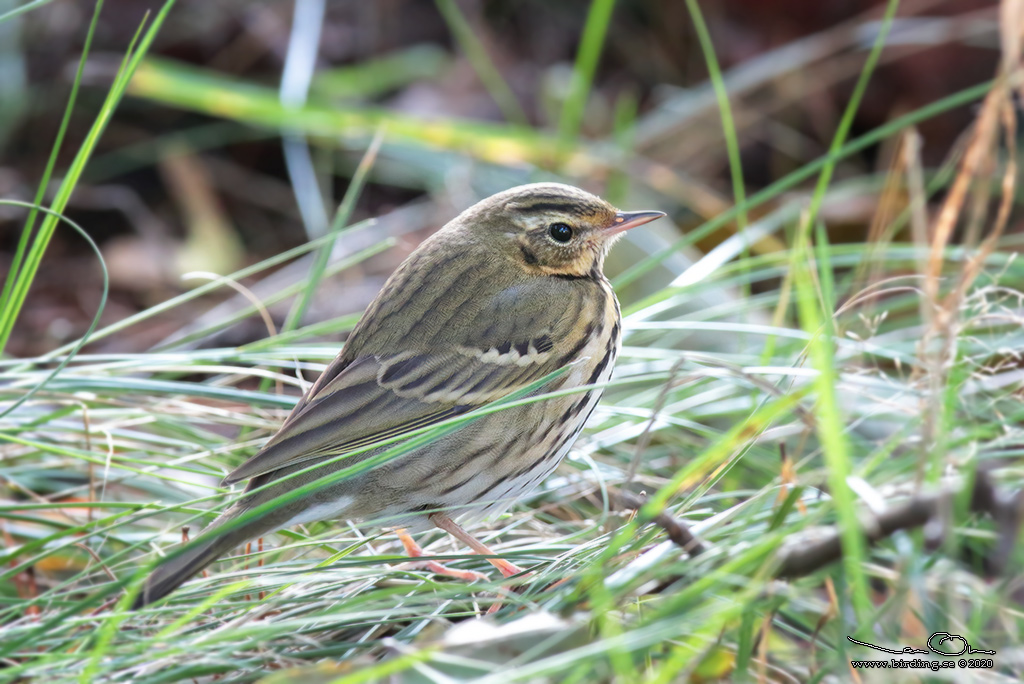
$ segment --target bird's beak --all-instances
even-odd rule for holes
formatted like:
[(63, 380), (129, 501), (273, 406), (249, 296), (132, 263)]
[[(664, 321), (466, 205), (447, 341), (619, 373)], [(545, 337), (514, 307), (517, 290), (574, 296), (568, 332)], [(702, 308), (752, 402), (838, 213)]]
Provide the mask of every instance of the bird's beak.
[(602, 232), (607, 236), (616, 235), (630, 229), (650, 222), (667, 215), (663, 212), (657, 211), (634, 211), (632, 212), (618, 212), (612, 224), (606, 227)]

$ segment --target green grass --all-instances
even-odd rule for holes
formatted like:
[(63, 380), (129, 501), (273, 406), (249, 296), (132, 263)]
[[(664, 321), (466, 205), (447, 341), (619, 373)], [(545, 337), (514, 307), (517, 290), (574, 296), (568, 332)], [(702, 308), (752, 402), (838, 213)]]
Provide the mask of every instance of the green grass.
[[(387, 179), (387, 162), (415, 160), (425, 177), (451, 159), (507, 180), (526, 162), (578, 184), (607, 174), (624, 207), (656, 194), (637, 168), (628, 128), (644, 118), (627, 96), (608, 140), (576, 140), (614, 2), (594, 1), (582, 33), (575, 85), (557, 133), (508, 124), (424, 121), (355, 103), (284, 108), (270, 89), (153, 59), (141, 62), (169, 3), (133, 47), (49, 207), (43, 207), (39, 231), (29, 219), (0, 310), (9, 337), (59, 218), (121, 96), (224, 118), (234, 124), (304, 132), (320, 147), (378, 137), (356, 169), (331, 231), (322, 238), (227, 276), (229, 280), (258, 279), (274, 268), (312, 252), (309, 276), (263, 302), (291, 300), (291, 312), (278, 335), (235, 348), (194, 349), (188, 344), (255, 312), (255, 305), (144, 353), (100, 353), (82, 345), (120, 335), (225, 286), (212, 281), (37, 358), (0, 360), (0, 673), (0, 681), (173, 681), (217, 677), (223, 682), (522, 681), (847, 681), (851, 659), (875, 657), (846, 636), (890, 646), (921, 645), (933, 630), (961, 634), (976, 648), (996, 649), (995, 668), (1009, 679), (1023, 674), (1012, 653), (1024, 626), (1019, 595), (1024, 552), (1011, 542), (998, 575), (991, 565), (1018, 530), (971, 511), (963, 493), (976, 470), (992, 468), (997, 486), (1010, 493), (1023, 485), (1018, 367), (1024, 267), (1014, 257), (1020, 237), (1006, 236), (959, 299), (950, 362), (935, 374), (918, 268), (934, 247), (907, 239), (908, 201), (895, 210), (890, 240), (834, 243), (823, 210), (836, 197), (882, 195), (884, 178), (867, 175), (835, 179), (843, 160), (942, 112), (980, 100), (995, 86), (985, 82), (849, 140), (852, 119), (888, 33), (881, 29), (827, 155), (758, 191), (745, 186), (728, 77), (717, 65), (706, 26), (698, 32), (722, 114), (735, 206), (616, 275), (617, 286), (644, 284), (675, 254), (731, 223), (748, 232), (769, 225), (786, 249), (758, 254), (739, 243), (722, 264), (706, 256), (699, 279), (679, 273), (623, 302), (625, 345), (603, 401), (573, 453), (552, 477), (500, 519), (473, 529), (501, 555), (533, 571), (511, 594), (485, 561), (436, 532), (420, 535), (427, 552), (453, 566), (489, 572), (495, 580), (466, 586), (412, 567), (385, 521), (316, 523), (267, 536), (263, 549), (239, 549), (159, 603), (134, 613), (126, 609), (149, 567), (181, 549), (183, 525), (192, 537), (241, 491), (217, 483), (275, 432), (303, 386), (296, 373), (324, 368), (338, 350), (314, 337), (351, 330), (354, 315), (299, 327), (319, 283), (393, 246), (391, 237), (333, 262), (330, 248), (351, 229), (355, 200), (368, 179)], [(933, 476), (925, 486), (954, 492), (937, 541), (933, 529), (903, 531), (869, 546), (860, 521), (872, 507), (906, 501), (925, 465)], [(786, 546), (812, 544), (823, 526), (840, 531), (843, 559), (784, 581), (775, 577)], [(540, 398), (516, 396), (414, 435), (378, 456), (332, 475), (341, 480), (491, 412)], [(686, 555), (651, 521), (666, 512), (690, 525), (707, 550)], [(977, 248), (940, 244), (946, 295)], [(645, 492), (646, 502), (636, 514), (614, 509), (612, 495), (637, 463), (630, 489)], [(926, 170), (928, 198), (948, 188), (956, 170)], [(499, 79), (485, 54), (473, 59), (481, 79)], [(978, 179), (978, 197), (1000, 192)], [(475, 44), (464, 34), (458, 44), (473, 55)], [(567, 143), (566, 167), (552, 151)], [(51, 161), (41, 186), (58, 172)]]
[[(82, 144), (59, 186), (49, 212), (45, 214), (37, 234), (28, 242), (34, 227), (35, 212), (31, 212), (22, 233), (13, 266), (8, 273), (0, 302), (0, 352), (4, 349), (46, 249), (70, 197), (99, 139), (172, 5), (174, 0), (168, 0), (149, 26), (141, 25), (135, 38), (140, 42), (136, 48), (135, 41), (130, 45), (112, 86), (86, 139)], [(90, 41), (103, 4), (98, 2), (91, 24), (83, 57), (79, 64), (68, 105), (54, 148), (41, 182), (37, 198), (41, 198), (53, 167), (75, 99)]]
[(485, 47), (475, 32), (473, 27), (463, 14), (454, 0), (435, 0), (435, 4), (461, 49), (466, 55), (481, 81), (501, 110), (507, 121), (524, 126), (528, 125), (528, 118), (514, 93), (488, 54)]
[(615, 4), (615, 0), (592, 0), (581, 37), (575, 65), (569, 90), (559, 118), (559, 134), (562, 144), (568, 146), (578, 138), (582, 124), (593, 80)]

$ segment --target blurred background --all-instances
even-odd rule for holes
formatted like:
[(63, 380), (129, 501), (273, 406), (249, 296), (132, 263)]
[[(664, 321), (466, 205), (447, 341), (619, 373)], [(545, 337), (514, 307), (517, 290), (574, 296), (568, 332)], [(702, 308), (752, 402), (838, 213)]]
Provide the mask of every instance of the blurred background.
[[(665, 247), (733, 205), (733, 190), (721, 117), (692, 18), (682, 0), (631, 0), (594, 4), (593, 31), (583, 40), (591, 2), (421, 0), (263, 2), (179, 0), (105, 131), (65, 212), (97, 241), (107, 262), (113, 289), (101, 323), (109, 325), (219, 274), (226, 274), (323, 235), (373, 134), (383, 130), (383, 145), (353, 211), (353, 221), (380, 216), (381, 221), (338, 241), (336, 260), (391, 236), (396, 246), (326, 280), (304, 317), (304, 324), (361, 311), (396, 264), (424, 237), (478, 199), (518, 183), (557, 178), (602, 194), (625, 208), (658, 208), (672, 219), (630, 234), (630, 244), (617, 249), (608, 268), (613, 275)], [(866, 0), (722, 0), (701, 5), (729, 92), (747, 196), (825, 154), (878, 29), (883, 6)], [(0, 197), (31, 201), (51, 153), (93, 11), (93, 3), (57, 0), (0, 23)], [(980, 0), (911, 0), (903, 3), (850, 131), (853, 138), (951, 93), (992, 78), (999, 58), (997, 6)], [(6, 351), (14, 356), (38, 356), (82, 335), (97, 310), (102, 286), (98, 261), (74, 232), (61, 227), (55, 234)], [(104, 6), (56, 170), (58, 180), (92, 125), (120, 61), (145, 15), (160, 6), (137, 0), (109, 0)], [(92, 351), (140, 351), (202, 329), (197, 345), (234, 345), (267, 336), (266, 322), (256, 315), (211, 334), (203, 312), (222, 318), (249, 304), (242, 296), (226, 288), (92, 344)], [(891, 136), (841, 161), (836, 178), (865, 186), (826, 204), (824, 211), (832, 242), (865, 241), (877, 204), (877, 177), (890, 166), (898, 138)], [(626, 303), (672, 282), (689, 264), (736, 233), (736, 223), (725, 222), (619, 291)], [(922, 160), (930, 167), (944, 160), (973, 117), (973, 105), (964, 105), (921, 122)], [(0, 205), (0, 271), (7, 271), (25, 216), (25, 209)], [(262, 300), (301, 279), (309, 265), (282, 274), (254, 290)], [(750, 212), (753, 221), (812, 188), (813, 177)], [(755, 254), (781, 249), (776, 226), (751, 245)], [(288, 309), (270, 302), (271, 317), (279, 323)], [(572, 69), (578, 57), (591, 82)]]
[[(922, 646), (933, 632), (957, 633), (997, 653), (994, 669), (969, 674), (1024, 678), (1020, 607), (1024, 601), (1024, 467), (1024, 272), (1018, 171), (1024, 0), (517, 0), (178, 0), (151, 34), (163, 2), (107, 0), (95, 22), (93, 1), (0, 0), (0, 277), (0, 368), (0, 679), (114, 681), (266, 681), (384, 681), (397, 661), (403, 682), (493, 681), (873, 681), (852, 669), (851, 634), (873, 644)], [(542, 180), (566, 181), (602, 195), (623, 209), (663, 209), (669, 217), (626, 234), (605, 268), (622, 300), (624, 341), (615, 376), (585, 432), (556, 473), (499, 520), (478, 527), (491, 548), (533, 571), (519, 594), (449, 582), (411, 568), (395, 537), (371, 524), (316, 523), (275, 533), (232, 555), (161, 604), (128, 616), (115, 605), (133, 579), (239, 494), (218, 483), (276, 431), (306, 384), (328, 363), (391, 271), (423, 239), (474, 202), (513, 185)], [(422, 534), (427, 552), (479, 570), (488, 564), (439, 534)], [(69, 226), (38, 215), (29, 241), (24, 203), (39, 199), (82, 227), (103, 256)], [(616, 504), (620, 493), (649, 500), (664, 513), (652, 526)], [(911, 511), (879, 538), (864, 515)], [(125, 54), (153, 43), (124, 88)], [(665, 540), (689, 524), (705, 552)], [(67, 357), (100, 310), (100, 322), (81, 355)], [(288, 671), (314, 662), (353, 679)], [(492, 605), (493, 623), (474, 620)]]

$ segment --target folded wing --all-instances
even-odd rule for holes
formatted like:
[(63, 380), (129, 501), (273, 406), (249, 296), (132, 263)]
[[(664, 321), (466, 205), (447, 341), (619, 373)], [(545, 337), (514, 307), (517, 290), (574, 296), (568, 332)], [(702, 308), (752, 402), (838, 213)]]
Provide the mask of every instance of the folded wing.
[(524, 307), (531, 299), (521, 286), (499, 292), (479, 312), (479, 321), (462, 329), (473, 331), (460, 340), (449, 338), (443, 344), (423, 345), (443, 349), (439, 352), (418, 350), (415, 339), (406, 340), (407, 348), (390, 354), (375, 350), (371, 340), (358, 340), (356, 332), (344, 353), (332, 363), (293, 411), (279, 432), (256, 455), (224, 478), (226, 485), (304, 462), (341, 455), (361, 447), (451, 418), (501, 398), (542, 378), (574, 359), (579, 350), (578, 341), (586, 338), (575, 328), (581, 311), (569, 301), (556, 307)]

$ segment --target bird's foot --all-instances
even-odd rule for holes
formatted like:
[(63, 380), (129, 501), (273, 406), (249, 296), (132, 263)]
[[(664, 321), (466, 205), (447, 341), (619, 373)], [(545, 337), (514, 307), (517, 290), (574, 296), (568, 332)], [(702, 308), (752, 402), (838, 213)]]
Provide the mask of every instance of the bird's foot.
[[(432, 523), (468, 545), (477, 553), (488, 557), (486, 560), (499, 570), (505, 579), (515, 576), (519, 576), (515, 582), (505, 584), (500, 591), (500, 596), (508, 596), (516, 592), (516, 586), (532, 574), (510, 561), (496, 557), (495, 552), (467, 532), (450, 518), (442, 513), (434, 513), (429, 517)], [(493, 614), (502, 608), (504, 601), (500, 598), (487, 609), (487, 615)]]
[(499, 558), (488, 558), (487, 560), (499, 570), (504, 578), (506, 579), (515, 575), (519, 575), (527, 572), (526, 570), (509, 561)]
[[(441, 513), (434, 513), (429, 518), (434, 525), (467, 544), (477, 553), (487, 557), (487, 561), (497, 568), (505, 579), (518, 575), (514, 582), (504, 584), (499, 591), (499, 599), (489, 607), (487, 614), (493, 614), (503, 606), (504, 602), (500, 597), (512, 595), (516, 592), (516, 587), (522, 584), (532, 573), (509, 561), (498, 557), (491, 549), (464, 530), (449, 517)], [(473, 571), (455, 570), (435, 561), (414, 561), (415, 564), (424, 567), (437, 574), (454, 577), (467, 581), (488, 580), (486, 575)], [(408, 555), (412, 558), (422, 557), (425, 553), (410, 535), (403, 530), (396, 531)]]
[[(450, 568), (440, 562), (431, 560), (423, 560), (404, 564), (408, 567), (422, 567), (435, 574), (459, 579), (467, 582), (486, 581), (490, 579), (487, 575), (474, 571)], [(424, 551), (412, 537), (403, 530), (398, 530), (397, 533), (407, 555), (411, 558), (419, 558), (426, 555)]]

